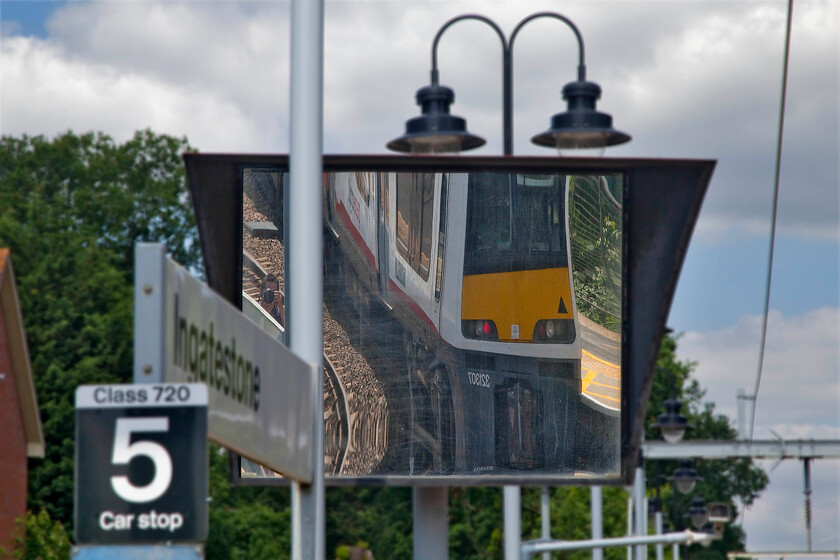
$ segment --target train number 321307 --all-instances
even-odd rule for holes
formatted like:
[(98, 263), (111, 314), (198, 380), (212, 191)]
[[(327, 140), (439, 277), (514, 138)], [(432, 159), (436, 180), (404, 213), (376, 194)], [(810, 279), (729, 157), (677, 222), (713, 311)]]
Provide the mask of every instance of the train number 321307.
[(470, 384), (480, 387), (484, 387), (489, 388), (491, 387), (490, 375), (486, 373), (467, 372)]

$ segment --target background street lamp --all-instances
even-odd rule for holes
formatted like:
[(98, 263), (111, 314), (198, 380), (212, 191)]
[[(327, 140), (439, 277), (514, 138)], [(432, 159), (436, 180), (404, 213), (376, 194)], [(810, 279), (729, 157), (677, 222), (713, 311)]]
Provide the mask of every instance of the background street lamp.
[(682, 460), (679, 467), (674, 472), (672, 476), (667, 477), (668, 481), (673, 483), (677, 490), (683, 494), (688, 494), (693, 490), (697, 482), (704, 480), (697, 475), (696, 471), (692, 468), (690, 460)]
[(682, 439), (686, 431), (694, 429), (692, 425), (688, 424), (686, 417), (680, 413), (681, 407), (681, 403), (675, 399), (667, 399), (664, 404), (666, 412), (658, 416), (657, 421), (650, 427), (659, 429), (663, 438), (667, 442), (673, 444), (679, 443)]
[(484, 16), (476, 14), (464, 14), (451, 19), (440, 28), (433, 41), (432, 54), (431, 84), (419, 90), (416, 95), (417, 102), (421, 107), (421, 115), (406, 121), (406, 133), (388, 143), (387, 147), (394, 151), (418, 153), (438, 153), (464, 151), (485, 145), (484, 139), (466, 132), (466, 120), (449, 114), (449, 107), (454, 100), (454, 91), (440, 84), (437, 63), (437, 47), (443, 32), (456, 22), (469, 19), (480, 21), (490, 26), (501, 39), (503, 54), (503, 131), (504, 155), (513, 154), (512, 125), (512, 49), (517, 34), (525, 24), (537, 18), (548, 17), (562, 21), (575, 33), (579, 47), (578, 80), (567, 84), (563, 89), (563, 96), (567, 103), (567, 110), (552, 117), (550, 129), (532, 138), (533, 144), (560, 149), (598, 149), (627, 142), (631, 137), (612, 128), (612, 116), (596, 111), (595, 104), (601, 93), (600, 85), (586, 81), (584, 44), (578, 29), (568, 18), (553, 12), (539, 12), (522, 19), (514, 29), (508, 42), (497, 24)]
[(692, 525), (697, 529), (701, 529), (705, 524), (707, 520), (707, 510), (704, 499), (700, 497), (696, 497), (692, 499), (688, 512), (688, 515)]

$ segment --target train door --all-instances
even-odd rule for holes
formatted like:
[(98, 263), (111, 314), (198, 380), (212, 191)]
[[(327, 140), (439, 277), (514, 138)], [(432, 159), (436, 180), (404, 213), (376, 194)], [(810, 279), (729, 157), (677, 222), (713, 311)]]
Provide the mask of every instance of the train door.
[(515, 469), (528, 469), (544, 467), (544, 454), (542, 421), (543, 411), (542, 394), (527, 379), (511, 376), (494, 389), (494, 421), (496, 448), (496, 462), (499, 466)]
[(448, 194), (448, 174), (441, 174), (440, 181), (438, 211), (437, 244), (434, 266), (434, 280), (432, 310), (432, 320), (435, 325), (439, 327), (443, 285), (444, 263), (446, 245)]
[(389, 274), (389, 242), (390, 236), (389, 225), (389, 191), (386, 173), (377, 173), (374, 181), (377, 210), (377, 233), (376, 237), (377, 249), (377, 267), (379, 283), (379, 291), (384, 302), (391, 307), (388, 278)]

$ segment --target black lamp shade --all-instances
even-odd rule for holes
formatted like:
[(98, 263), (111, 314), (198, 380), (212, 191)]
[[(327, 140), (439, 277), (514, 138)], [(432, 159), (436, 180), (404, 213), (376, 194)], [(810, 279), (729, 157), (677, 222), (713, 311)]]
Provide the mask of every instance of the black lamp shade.
[(692, 491), (697, 482), (703, 480), (691, 466), (691, 462), (686, 460), (680, 461), (680, 465), (671, 476), (667, 477), (668, 481), (675, 485), (678, 491), (683, 494), (687, 494)]
[(705, 524), (707, 520), (707, 510), (704, 499), (699, 497), (692, 499), (688, 512), (692, 525), (697, 529), (701, 529)]
[(667, 399), (664, 404), (666, 412), (658, 416), (657, 421), (650, 426), (653, 428), (658, 428), (661, 432), (665, 440), (670, 443), (676, 443), (681, 440), (686, 430), (690, 430), (694, 428), (692, 425), (688, 424), (686, 417), (680, 414), (681, 404), (679, 401), (672, 399)]
[(387, 148), (397, 152), (428, 153), (457, 152), (480, 147), (486, 143), (484, 139), (467, 132), (465, 119), (449, 114), (449, 107), (454, 100), (454, 92), (449, 88), (435, 84), (421, 88), (416, 95), (417, 104), (421, 106), (421, 115), (407, 120), (405, 134), (389, 142)]
[(532, 138), (532, 142), (537, 145), (560, 149), (574, 149), (599, 148), (621, 144), (629, 141), (631, 137), (612, 128), (612, 116), (595, 110), (596, 100), (600, 98), (601, 87), (591, 82), (577, 81), (567, 84), (563, 89), (563, 97), (567, 102), (567, 111), (552, 116), (550, 129)]

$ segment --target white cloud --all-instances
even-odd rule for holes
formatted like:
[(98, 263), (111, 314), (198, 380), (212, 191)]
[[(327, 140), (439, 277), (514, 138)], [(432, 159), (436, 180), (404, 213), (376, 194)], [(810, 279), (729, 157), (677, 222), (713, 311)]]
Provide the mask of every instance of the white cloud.
[[(764, 494), (743, 514), (742, 525), (747, 535), (747, 549), (752, 552), (765, 551), (807, 551), (807, 534), (805, 521), (804, 470), (802, 461), (788, 460), (779, 463), (763, 459), (759, 464), (769, 474), (770, 483)], [(840, 550), (840, 534), (837, 530), (837, 521), (840, 517), (840, 466), (837, 459), (816, 459), (811, 462), (811, 488), (812, 549), (816, 551)]]
[[(776, 439), (776, 433), (786, 439), (840, 439), (840, 308), (824, 308), (793, 316), (786, 316), (774, 311), (769, 316), (766, 355), (757, 403), (754, 437), (758, 439)], [(749, 394), (754, 390), (762, 319), (758, 316), (744, 316), (733, 326), (713, 332), (687, 332), (678, 341), (678, 355), (683, 359), (697, 362), (695, 377), (707, 391), (706, 400), (716, 403), (716, 410), (727, 415), (735, 422), (737, 415), (735, 390), (743, 387)], [(744, 525), (749, 551), (805, 550), (806, 534), (804, 522), (803, 469), (801, 462), (787, 459), (780, 464), (770, 461), (759, 461), (772, 481), (766, 491), (745, 514)], [(837, 524), (840, 513), (840, 470), (837, 459), (817, 459), (812, 462), (812, 533), (814, 550), (837, 550), (840, 546)]]
[[(768, 430), (772, 428), (785, 437), (822, 437), (816, 434), (831, 432), (840, 428), (840, 308), (822, 308), (796, 316), (785, 316), (773, 310), (769, 316), (765, 353), (756, 411), (755, 437), (772, 438)], [(737, 415), (735, 392), (737, 388), (744, 388), (749, 395), (753, 392), (757, 374), (762, 320), (760, 316), (744, 316), (733, 326), (715, 332), (688, 332), (679, 340), (678, 353), (684, 359), (698, 362), (695, 376), (707, 390), (707, 400), (716, 403), (718, 410), (735, 419)], [(810, 434), (804, 426), (810, 426)]]
[[(164, 2), (70, 2), (52, 14), (44, 42), (4, 33), (2, 52), (2, 133), (13, 134), (99, 129), (123, 138), (130, 129), (147, 128), (188, 136), (199, 149), (227, 151), (288, 151), (289, 2)], [(569, 2), (559, 9), (578, 26), (585, 41), (588, 77), (604, 88), (599, 108), (615, 116), (615, 126), (634, 135), (634, 142), (610, 151), (614, 155), (715, 158), (719, 161), (697, 231), (713, 236), (760, 231), (769, 222), (784, 30), (784, 6), (777, 2), (613, 1)], [(330, 1), (325, 7), (325, 147), (329, 152), (384, 153), (384, 143), (402, 132), (405, 120), (419, 113), (412, 96), (429, 81), (431, 40), (446, 19), (469, 11), (488, 15), (508, 34), (524, 15), (549, 8), (544, 2), (398, 2)], [(840, 219), (838, 94), (838, 3), (806, 0), (795, 5), (780, 219), (782, 231), (836, 239)], [(547, 127), (550, 116), (564, 109), (559, 90), (576, 76), (577, 48), (573, 34), (560, 22), (544, 19), (529, 23), (517, 38), (514, 53), (515, 142), (517, 153), (549, 155), (527, 141)], [(501, 49), (495, 33), (478, 22), (462, 22), (446, 31), (439, 48), (440, 81), (456, 90), (454, 113), (467, 118), (470, 130), (488, 139), (483, 155), (501, 152)]]
[[(277, 151), (288, 145), (284, 124), (287, 120), (288, 18), (283, 4), (240, 5), (235, 3), (208, 3), (97, 2), (68, 4), (53, 14), (47, 27), (51, 35), (45, 40), (16, 36), (2, 37), (2, 97), (0, 101), (0, 128), (4, 134), (55, 134), (71, 129), (78, 131), (103, 130), (118, 139), (129, 138), (135, 130), (149, 127), (158, 132), (188, 136), (192, 144), (205, 151)], [(254, 17), (254, 5), (264, 17)]]
[(193, 144), (224, 150), (226, 138), (255, 151), (260, 145), (254, 141), (259, 128), (237, 105), (209, 91), (205, 92), (192, 91), (176, 83), (163, 83), (138, 73), (117, 71), (114, 67), (77, 60), (66, 60), (57, 49), (36, 39), (19, 37), (2, 42), (3, 72), (3, 86), (0, 102), (0, 128), (4, 134), (44, 134), (51, 136), (70, 129), (80, 132), (92, 130), (104, 131), (121, 141), (131, 137), (134, 131), (148, 127), (158, 132), (181, 136), (188, 130)]

